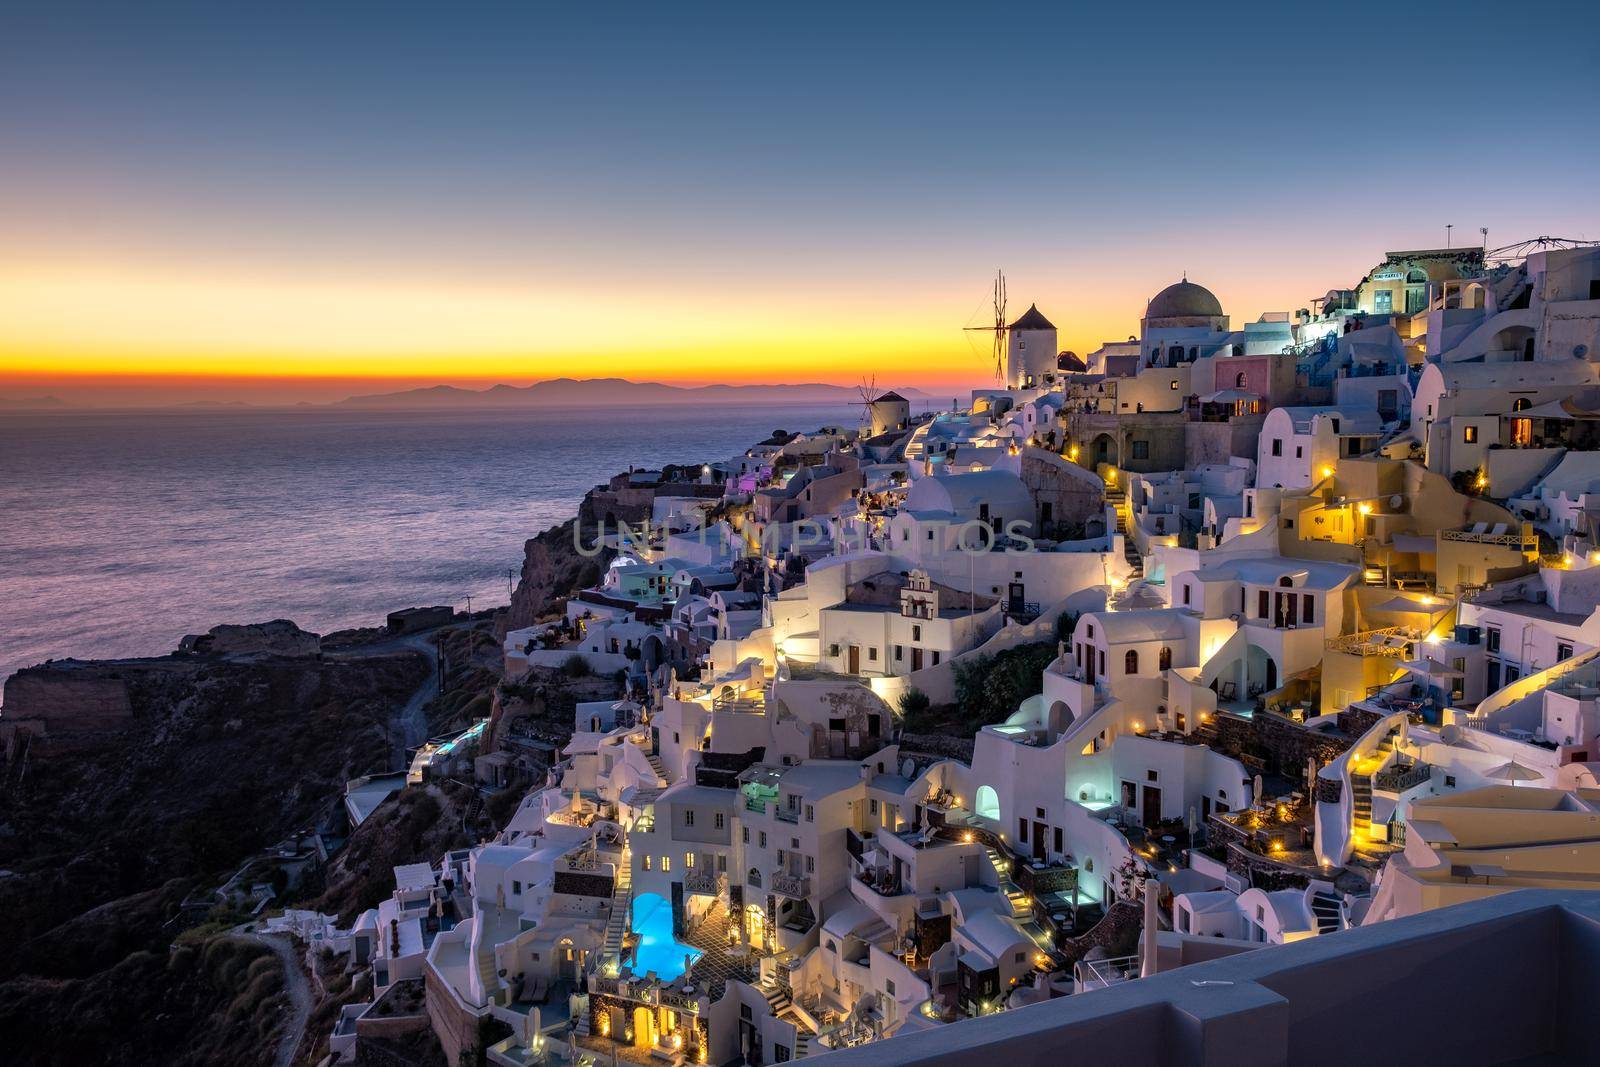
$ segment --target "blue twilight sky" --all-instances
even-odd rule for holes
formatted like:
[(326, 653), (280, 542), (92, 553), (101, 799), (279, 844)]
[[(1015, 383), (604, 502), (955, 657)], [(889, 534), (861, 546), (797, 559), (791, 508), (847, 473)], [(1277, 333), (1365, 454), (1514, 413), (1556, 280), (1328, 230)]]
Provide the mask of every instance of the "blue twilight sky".
[(1600, 3), (919, 5), (8, 3), (0, 8), (0, 374), (40, 382), (76, 375), (328, 374), (533, 379), (559, 370), (695, 380), (795, 378), (794, 358), (814, 359), (815, 378), (851, 381), (864, 359), (909, 382), (975, 382), (985, 372), (959, 328), (981, 311), (994, 268), (1007, 269), (1013, 304), (1037, 301), (1078, 350), (1133, 331), (1145, 299), (1183, 271), (1215, 290), (1237, 323), (1354, 282), (1386, 249), (1460, 243), (1502, 244), (1541, 233), (1600, 238)]

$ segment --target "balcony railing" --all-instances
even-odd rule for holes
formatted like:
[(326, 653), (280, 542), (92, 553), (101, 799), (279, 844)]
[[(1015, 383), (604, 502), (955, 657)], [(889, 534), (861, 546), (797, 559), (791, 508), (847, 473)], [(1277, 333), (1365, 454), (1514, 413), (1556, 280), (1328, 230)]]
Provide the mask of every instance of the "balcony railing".
[(1431, 780), (1432, 766), (1421, 761), (1404, 766), (1397, 765), (1377, 773), (1373, 779), (1373, 787), (1378, 790), (1400, 793)]
[(799, 820), (799, 814), (798, 810), (791, 809), (774, 805), (775, 811), (775, 818), (786, 823), (797, 824)]
[(1101, 988), (1140, 977), (1141, 958), (1136, 955), (1098, 960), (1080, 960), (1075, 966), (1075, 979), (1079, 989), (1085, 991)]
[(685, 876), (683, 884), (686, 892), (697, 895), (710, 896), (716, 896), (720, 895), (722, 880), (718, 875), (709, 871), (695, 871)]
[(780, 895), (796, 899), (806, 899), (810, 894), (810, 880), (808, 876), (794, 876), (776, 872), (771, 878), (771, 887), (774, 892)]

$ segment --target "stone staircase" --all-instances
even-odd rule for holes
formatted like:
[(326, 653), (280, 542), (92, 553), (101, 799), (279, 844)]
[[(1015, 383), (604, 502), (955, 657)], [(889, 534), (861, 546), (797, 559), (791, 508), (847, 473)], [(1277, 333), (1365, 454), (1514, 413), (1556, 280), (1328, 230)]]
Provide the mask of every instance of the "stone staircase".
[(1000, 891), (1006, 896), (1010, 906), (1010, 911), (1013, 918), (1022, 918), (1032, 916), (1032, 907), (1030, 899), (1011, 878), (1009, 872), (1010, 864), (998, 848), (991, 846), (986, 849), (987, 855), (997, 874)]
[(606, 929), (601, 954), (605, 958), (620, 958), (623, 940), (627, 932), (629, 911), (631, 904), (631, 864), (629, 852), (625, 849), (617, 871), (611, 906), (611, 913)]
[(1310, 907), (1316, 922), (1318, 935), (1336, 932), (1343, 928), (1342, 899), (1334, 893), (1326, 890), (1315, 890), (1312, 895)]
[(790, 991), (780, 984), (773, 982), (763, 982), (759, 987), (769, 1006), (769, 1011), (774, 1018), (784, 1019), (792, 1024), (797, 1032), (792, 1056), (795, 1060), (810, 1055), (810, 1045), (815, 1033), (799, 1014), (792, 1010), (793, 1003)]
[[(1366, 840), (1371, 827), (1372, 801), (1372, 775), (1357, 772), (1353, 767), (1351, 773), (1353, 816), (1353, 824), (1358, 845)], [(1398, 728), (1388, 731), (1370, 758), (1376, 763), (1363, 762), (1377, 770), (1381, 769), (1394, 751), (1394, 743)]]
[(780, 1017), (792, 1006), (792, 998), (789, 990), (775, 983), (768, 982), (761, 985), (760, 989), (768, 1004), (771, 1014), (775, 1017)]
[(1365, 841), (1371, 826), (1372, 794), (1371, 776), (1357, 773), (1351, 772), (1353, 816), (1353, 826), (1358, 844)]
[[(500, 983), (496, 966), (494, 946), (488, 942), (487, 938), (481, 930), (476, 932), (474, 950), (474, 964), (487, 996), (492, 998)], [(480, 922), (484, 918), (480, 915)]]
[(1129, 584), (1144, 577), (1144, 563), (1130, 535), (1128, 510), (1125, 491), (1120, 488), (1107, 488), (1105, 495), (1106, 503), (1114, 507), (1117, 518), (1116, 532), (1123, 536), (1125, 558), (1133, 570), (1129, 578)]
[(646, 759), (656, 775), (659, 783), (663, 786), (669, 784), (667, 775), (664, 767), (658, 755), (654, 754), (647, 754)]

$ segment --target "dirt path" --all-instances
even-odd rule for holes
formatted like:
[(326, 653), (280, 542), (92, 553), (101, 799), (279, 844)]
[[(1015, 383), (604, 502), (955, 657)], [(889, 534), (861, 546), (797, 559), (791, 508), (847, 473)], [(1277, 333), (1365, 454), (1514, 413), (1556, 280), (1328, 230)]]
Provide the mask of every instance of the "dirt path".
[(284, 968), (286, 987), (291, 1000), (292, 1011), (275, 1058), (275, 1067), (291, 1067), (304, 1037), (313, 1002), (313, 998), (307, 978), (301, 968), (294, 942), (288, 935), (266, 935), (239, 929), (233, 933), (233, 937), (263, 945), (277, 955)]
[(392, 638), (335, 653), (340, 656), (350, 658), (387, 654), (399, 651), (416, 651), (426, 657), (431, 666), (428, 675), (404, 706), (398, 710), (391, 721), (389, 730), (392, 749), (390, 771), (399, 771), (408, 769), (406, 757), (407, 749), (415, 749), (428, 739), (428, 727), (425, 706), (439, 694), (439, 649), (432, 639), (442, 627), (400, 637)]

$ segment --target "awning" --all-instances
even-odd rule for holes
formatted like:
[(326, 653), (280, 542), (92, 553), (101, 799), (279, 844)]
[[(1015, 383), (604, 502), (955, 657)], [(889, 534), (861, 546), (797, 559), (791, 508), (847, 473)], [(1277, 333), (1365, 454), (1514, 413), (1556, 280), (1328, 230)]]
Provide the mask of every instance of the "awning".
[(1417, 661), (1408, 661), (1402, 664), (1405, 669), (1414, 673), (1424, 674), (1431, 678), (1464, 678), (1464, 673), (1453, 669), (1431, 658), (1425, 658)]

